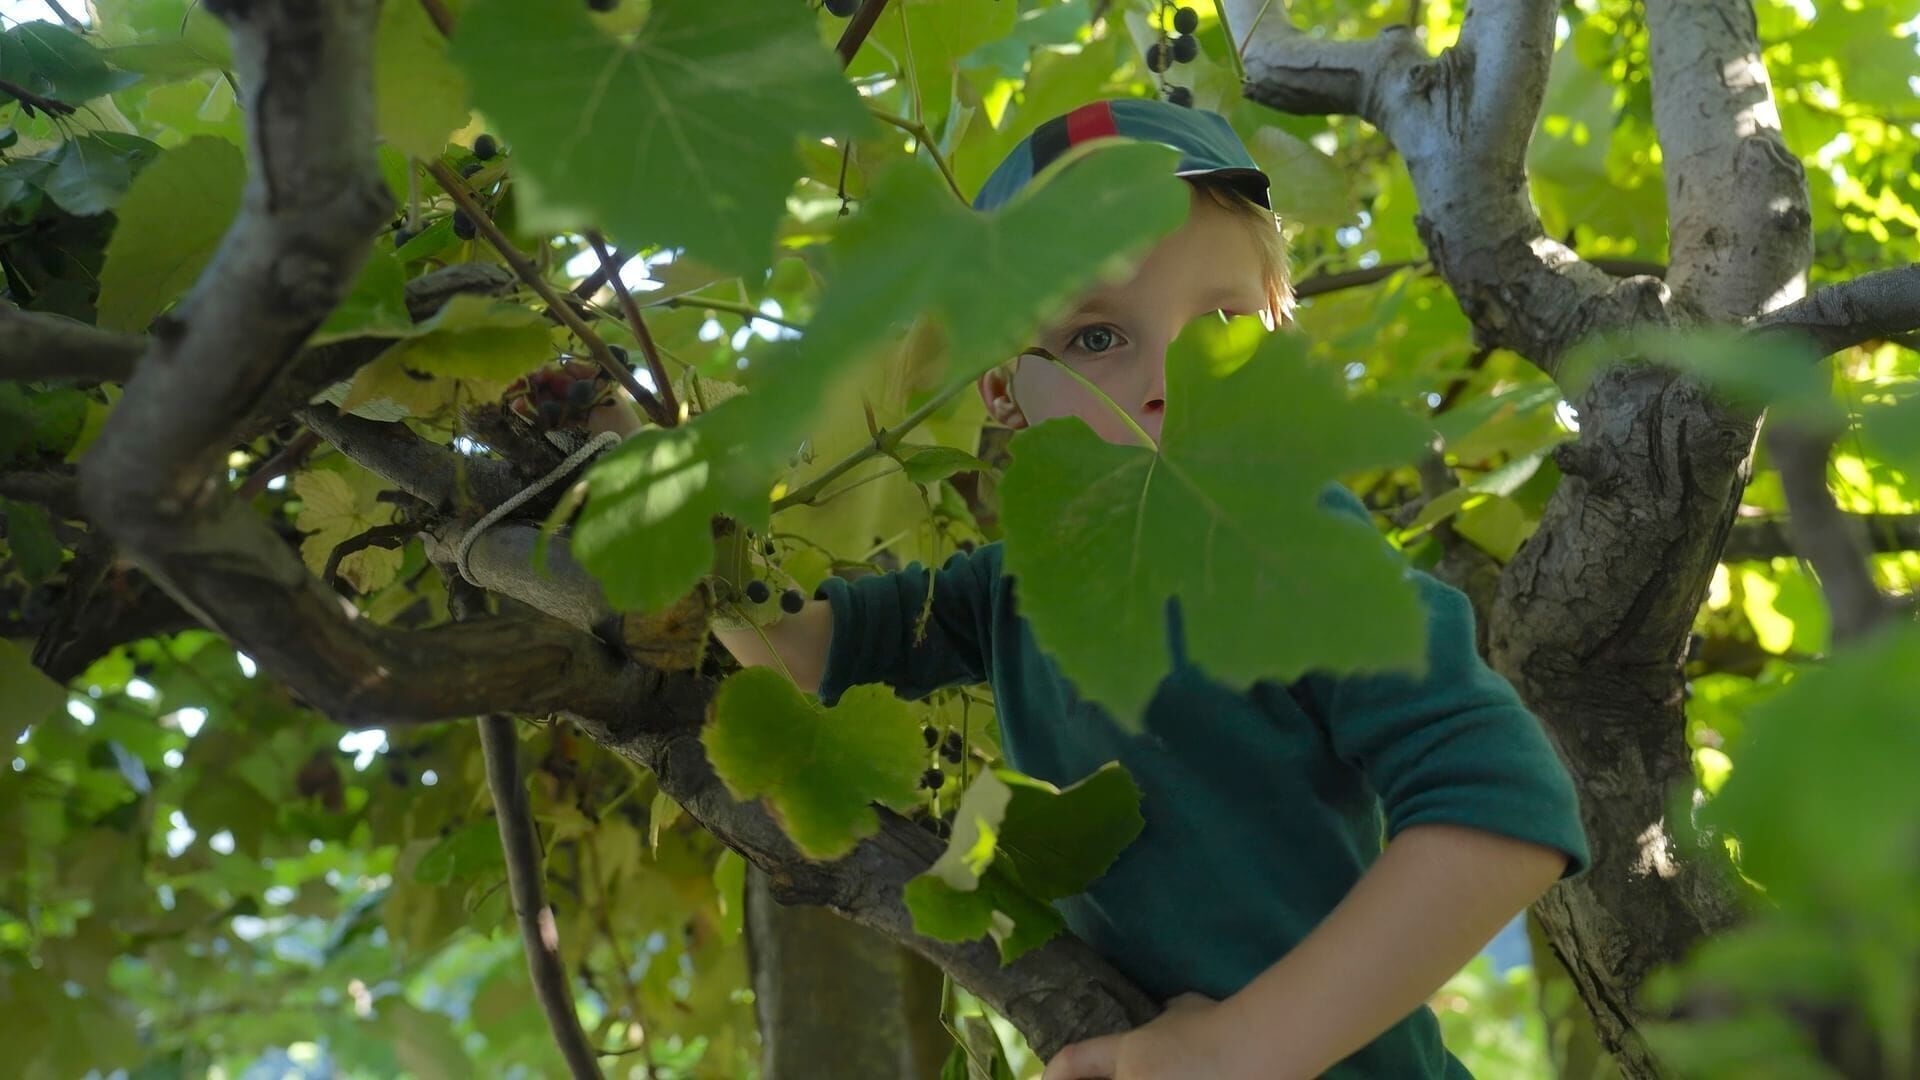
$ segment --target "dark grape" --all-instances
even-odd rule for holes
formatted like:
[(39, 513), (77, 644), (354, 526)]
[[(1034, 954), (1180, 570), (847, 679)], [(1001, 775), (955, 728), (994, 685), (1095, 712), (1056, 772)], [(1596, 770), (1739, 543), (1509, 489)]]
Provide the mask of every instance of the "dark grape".
[(1148, 48), (1146, 55), (1146, 64), (1152, 72), (1165, 72), (1170, 65), (1172, 54), (1166, 42), (1156, 42)]
[(860, 0), (826, 0), (825, 6), (830, 13), (841, 18), (849, 18), (857, 11), (860, 5)]
[(1172, 54), (1175, 61), (1182, 63), (1190, 63), (1198, 56), (1198, 40), (1189, 34), (1183, 34), (1172, 41)]
[(629, 365), (629, 353), (624, 347), (613, 344), (609, 344), (608, 349), (613, 356), (621, 365), (625, 366)]
[(1168, 100), (1173, 104), (1184, 107), (1192, 107), (1193, 101), (1191, 90), (1183, 86), (1175, 86), (1168, 89)]
[(557, 428), (565, 419), (565, 406), (557, 400), (548, 399), (540, 402), (538, 406), (539, 415), (543, 425), (549, 428)]
[(758, 604), (764, 603), (771, 597), (771, 589), (764, 580), (755, 580), (748, 583), (745, 588), (745, 595), (751, 603)]
[(944, 773), (936, 766), (928, 768), (922, 775), (920, 783), (923, 788), (936, 789), (940, 787), (944, 778)]
[(951, 836), (951, 822), (945, 819), (935, 819), (934, 824), (934, 830), (938, 836), (945, 839)]
[(393, 236), (393, 242), (396, 250), (402, 247), (413, 239), (417, 234), (402, 227), (394, 231)]
[(943, 745), (940, 751), (941, 756), (951, 764), (959, 764), (962, 760), (962, 753), (950, 745)]
[(482, 161), (490, 160), (497, 155), (499, 147), (495, 138), (489, 134), (482, 134), (475, 139), (472, 148), (475, 157)]
[(937, 729), (931, 725), (923, 725), (922, 733), (925, 744), (929, 749), (933, 748), (939, 743), (940, 739)]
[(460, 173), (463, 178), (470, 178), (485, 167), (481, 162), (470, 162), (462, 166)]
[(828, 599), (826, 591), (823, 585), (815, 589), (813, 599), (817, 601), (825, 601)]
[(583, 409), (592, 404), (597, 395), (597, 388), (592, 380), (575, 380), (568, 385), (566, 392), (569, 403), (577, 409)]
[(969, 539), (964, 539), (958, 542), (958, 548), (963, 552), (970, 554), (976, 550), (976, 546), (975, 542)]
[(452, 227), (456, 236), (463, 240), (472, 240), (476, 234), (476, 228), (472, 219), (462, 210), (455, 210), (452, 216)]
[(612, 10), (617, 4), (617, 0), (587, 0), (588, 6), (593, 10), (599, 12), (607, 12)]
[(1199, 21), (1197, 11), (1191, 7), (1181, 6), (1176, 10), (1173, 20), (1174, 29), (1181, 34), (1193, 34), (1197, 28)]
[(770, 539), (765, 542), (763, 553), (770, 558), (776, 554), (776, 544)]
[(804, 609), (805, 599), (802, 593), (797, 588), (788, 588), (782, 592), (780, 602), (783, 612), (791, 615), (798, 614)]
[(952, 760), (958, 761), (964, 749), (964, 743), (960, 733), (955, 730), (949, 730), (944, 741), (944, 749), (952, 754)]

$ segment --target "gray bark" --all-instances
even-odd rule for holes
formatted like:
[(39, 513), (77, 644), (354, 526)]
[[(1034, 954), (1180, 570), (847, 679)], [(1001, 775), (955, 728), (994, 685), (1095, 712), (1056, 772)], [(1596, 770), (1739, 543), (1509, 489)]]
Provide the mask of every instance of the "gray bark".
[(768, 1080), (829, 1075), (855, 1080), (903, 1080), (936, 1076), (952, 1041), (939, 1021), (940, 971), (889, 939), (819, 907), (786, 905), (776, 900), (767, 874), (749, 865), (745, 883), (744, 911), (751, 972), (762, 1041), (762, 1069)]

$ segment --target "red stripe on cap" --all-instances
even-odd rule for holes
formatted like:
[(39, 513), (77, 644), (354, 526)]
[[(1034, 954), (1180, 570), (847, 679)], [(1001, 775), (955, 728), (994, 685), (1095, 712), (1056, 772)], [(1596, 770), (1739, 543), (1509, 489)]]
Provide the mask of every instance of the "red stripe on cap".
[(1067, 117), (1068, 145), (1076, 145), (1086, 140), (1100, 136), (1118, 134), (1110, 102), (1100, 101), (1083, 106), (1072, 111)]

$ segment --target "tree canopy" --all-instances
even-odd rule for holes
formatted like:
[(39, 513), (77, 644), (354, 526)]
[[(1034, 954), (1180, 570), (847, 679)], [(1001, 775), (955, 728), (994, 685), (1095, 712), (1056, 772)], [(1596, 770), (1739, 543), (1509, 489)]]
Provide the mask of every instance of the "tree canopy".
[[(1314, 0), (1202, 3), (1187, 47), (1160, 0), (353, 0), (309, 6), (229, 0), (47, 0), (0, 11), (0, 737), (0, 996), (22, 1076), (230, 1074), (257, 1062), (357, 1076), (560, 1075), (566, 1067), (649, 1077), (760, 1075), (767, 962), (743, 916), (756, 889), (835, 910), (949, 977), (927, 1017), (954, 1033), (945, 1076), (1031, 1075), (1063, 1043), (1143, 1022), (1158, 1006), (1065, 932), (1050, 902), (1086, 889), (1140, 829), (1139, 792), (1116, 765), (1062, 790), (1007, 767), (987, 687), (954, 687), (913, 702), (864, 686), (827, 708), (766, 668), (741, 672), (705, 635), (716, 605), (771, 610), (785, 593), (1003, 540), (1041, 643), (1092, 700), (1137, 720), (1167, 595), (1185, 599), (1189, 637), (1233, 683), (1405, 665), (1420, 642), (1412, 593), (1356, 524), (1313, 507), (1327, 481), (1351, 487), (1395, 549), (1473, 598), (1485, 653), (1539, 715), (1579, 784), (1597, 865), (1534, 906), (1534, 965), (1502, 977), (1480, 959), (1434, 998), (1452, 1051), (1486, 1076), (1577, 1074), (1601, 1060), (1624, 1076), (1911, 1075), (1920, 984), (1920, 809), (1913, 784), (1920, 647), (1920, 18), (1893, 0)], [(1180, 224), (1185, 199), (1163, 146), (1102, 146), (990, 215), (966, 205), (1004, 154), (1040, 123), (1090, 99), (1168, 95), (1226, 116), (1266, 173), (1292, 251), (1298, 325), (1270, 335), (1249, 318), (1193, 326), (1168, 354), (1177, 401), (1159, 446), (1107, 446), (1073, 420), (1012, 434), (989, 423), (971, 384), (1061, 303)], [(647, 423), (618, 447), (585, 440), (581, 400), (524, 405), (544, 377), (614, 395)], [(758, 601), (701, 587), (720, 564), (770, 586)]]

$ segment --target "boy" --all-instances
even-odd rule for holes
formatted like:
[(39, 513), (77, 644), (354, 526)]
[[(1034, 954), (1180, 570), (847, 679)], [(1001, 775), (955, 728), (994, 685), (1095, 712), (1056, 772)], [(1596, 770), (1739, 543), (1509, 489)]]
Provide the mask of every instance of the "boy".
[[(1000, 543), (951, 557), (938, 572), (928, 636), (916, 646), (911, 635), (928, 583), (921, 565), (850, 582), (829, 577), (818, 600), (766, 627), (715, 630), (742, 665), (780, 667), (830, 705), (852, 684), (883, 682), (910, 700), (951, 684), (992, 683), (1006, 754), (1015, 768), (1065, 787), (1116, 758), (1142, 787), (1145, 828), (1086, 894), (1057, 903), (1070, 928), (1169, 1008), (1141, 1029), (1067, 1046), (1048, 1064), (1044, 1080), (1225, 1077), (1456, 1078), (1470, 1075), (1444, 1048), (1426, 998), (1555, 880), (1585, 871), (1589, 858), (1572, 782), (1537, 721), (1475, 653), (1472, 614), (1463, 595), (1424, 574), (1416, 575), (1429, 618), (1429, 673), (1420, 681), (1397, 675), (1307, 678), (1240, 689), (1212, 680), (1178, 645), (1138, 736), (1125, 735), (1099, 706), (1079, 699), (1017, 613), (1017, 582), (1001, 573)], [(1164, 357), (1168, 345), (1190, 319), (1259, 312), (1270, 329), (1290, 319), (1285, 249), (1262, 175), (1222, 116), (1150, 99), (1094, 102), (1043, 125), (1010, 153), (974, 202), (982, 211), (1002, 204), (1068, 146), (1103, 136), (1157, 140), (1183, 151), (1177, 171), (1192, 185), (1190, 219), (1147, 254), (1130, 280), (1091, 291), (1071, 313), (1041, 331), (1038, 342), (1091, 380), (1157, 440), (1165, 406)], [(1016, 429), (1058, 416), (1078, 416), (1109, 442), (1130, 442), (1125, 424), (1053, 364), (1015, 359), (978, 380), (991, 419)], [(1368, 517), (1358, 500), (1336, 484), (1321, 498), (1325, 509)]]

